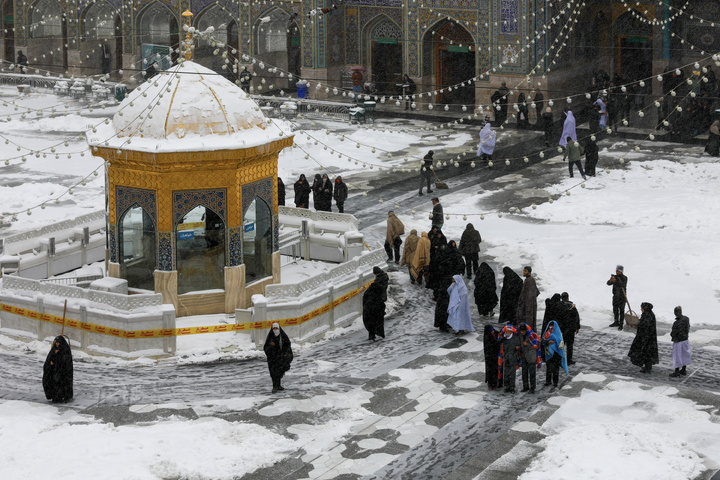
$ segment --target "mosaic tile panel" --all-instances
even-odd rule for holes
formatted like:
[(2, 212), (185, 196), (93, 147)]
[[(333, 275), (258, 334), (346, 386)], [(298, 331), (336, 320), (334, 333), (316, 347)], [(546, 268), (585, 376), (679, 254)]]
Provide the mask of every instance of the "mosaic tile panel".
[(279, 250), (279, 216), (277, 213), (273, 215), (273, 252), (275, 252)]
[(122, 28), (123, 34), (123, 52), (127, 54), (131, 54), (135, 52), (135, 45), (133, 33), (133, 14), (132, 7), (123, 3), (121, 13)]
[(174, 248), (174, 237), (173, 232), (157, 232), (157, 269), (163, 271), (174, 271), (174, 260), (173, 256)]
[(328, 34), (328, 66), (339, 66), (344, 65), (345, 41), (345, 37), (344, 24), (345, 20), (344, 9), (339, 9), (330, 18)]
[(513, 35), (518, 34), (518, 0), (501, 0), (499, 19), (500, 19), (500, 29), (499, 33), (504, 35), (509, 34)]
[(343, 2), (345, 5), (366, 6), (377, 6), (398, 7), (402, 7), (404, 2), (403, 0), (346, 0)]
[[(30, 9), (28, 5), (24, 3), (19, 5), (16, 2), (14, 10), (14, 17), (15, 25), (27, 25)], [(15, 28), (15, 47), (26, 47), (28, 38), (28, 28)]]
[(242, 186), (242, 211), (244, 216), (246, 210), (255, 198), (259, 197), (265, 201), (271, 208), (274, 204), (274, 190), (273, 179), (272, 177), (248, 184)]
[(235, 266), (243, 264), (243, 247), (242, 243), (243, 231), (243, 226), (228, 229), (228, 256), (227, 261), (228, 266)]
[(118, 263), (118, 255), (117, 232), (117, 227), (114, 225), (108, 225), (108, 237), (110, 258), (110, 262)]
[[(478, 56), (477, 60), (478, 68), (478, 75), (484, 75), (491, 67), (491, 56), (490, 51), (491, 45), (490, 38), (489, 15), (488, 10), (480, 10), (478, 17)], [(484, 81), (488, 81), (488, 77), (484, 76), (482, 80)]]
[(406, 50), (407, 60), (408, 64), (407, 68), (410, 76), (419, 77), (421, 72), (419, 33), (418, 27), (419, 7), (417, 3), (418, 2), (408, 5), (407, 13), (408, 17), (407, 45)]
[(251, 23), (250, 19), (251, 13), (249, 2), (239, 2), (239, 20), (238, 24), (239, 26), (238, 33), (240, 41), (238, 56), (239, 58), (243, 55), (251, 55), (252, 51), (251, 32), (250, 27)]
[[(316, 33), (316, 23), (314, 22), (309, 26), (303, 27), (302, 44), (303, 67), (308, 68), (314, 68), (313, 47), (313, 39)], [(302, 12), (303, 18), (307, 18), (315, 7), (314, 8), (315, 1), (304, 1), (302, 4)], [(305, 24), (305, 20), (301, 23)]]
[(184, 215), (197, 206), (202, 205), (211, 209), (221, 217), (223, 221), (227, 224), (227, 194), (226, 189), (219, 189), (215, 190), (173, 191), (173, 224), (177, 225)]
[(67, 26), (67, 33), (68, 47), (71, 51), (78, 48), (79, 33), (78, 28), (78, 19), (77, 14), (79, 13), (79, 10), (77, 2), (72, 0), (68, 0), (65, 6), (67, 12), (73, 12), (77, 15), (72, 15), (66, 22)]
[(316, 68), (324, 68), (327, 66), (326, 61), (326, 51), (327, 19), (327, 15), (323, 15), (316, 21), (317, 33), (317, 51), (316, 57), (317, 59)]
[(157, 228), (157, 209), (156, 192), (152, 190), (148, 190), (125, 187), (120, 186), (116, 186), (115, 199), (116, 214), (115, 218), (119, 221), (126, 210), (136, 204), (142, 208), (151, 218)]
[(345, 26), (346, 38), (346, 51), (345, 56), (347, 64), (356, 64), (360, 63), (360, 55), (359, 40), (360, 34), (359, 29), (358, 8), (348, 8), (346, 12), (346, 22)]
[[(536, 40), (534, 46), (534, 51), (535, 57), (533, 60), (533, 66), (538, 65), (539, 70), (543, 72), (547, 69), (547, 63), (545, 57), (547, 50), (546, 40), (547, 38), (545, 34), (543, 34), (538, 38)], [(546, 0), (535, 0), (535, 16), (534, 31), (543, 31), (542, 29), (546, 22)]]

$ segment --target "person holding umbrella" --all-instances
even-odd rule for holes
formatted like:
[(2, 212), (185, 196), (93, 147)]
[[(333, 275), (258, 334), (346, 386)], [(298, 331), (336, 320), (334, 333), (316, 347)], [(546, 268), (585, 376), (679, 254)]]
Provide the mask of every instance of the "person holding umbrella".
[(354, 102), (358, 102), (359, 95), (363, 94), (362, 93), (363, 85), (363, 76), (362, 72), (366, 69), (360, 66), (351, 67), (353, 88)]

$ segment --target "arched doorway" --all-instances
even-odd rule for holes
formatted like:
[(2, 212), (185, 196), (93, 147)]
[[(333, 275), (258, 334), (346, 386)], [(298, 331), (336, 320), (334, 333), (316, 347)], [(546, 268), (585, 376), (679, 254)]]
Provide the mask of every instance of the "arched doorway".
[(224, 290), (224, 269), (226, 262), (225, 222), (215, 211), (203, 205), (198, 205), (185, 214), (176, 226), (176, 253), (178, 278), (177, 282), (178, 294), (210, 290)]
[(392, 95), (399, 93), (396, 85), (402, 82), (403, 67), (402, 63), (403, 51), (401, 42), (402, 34), (401, 29), (391, 21), (386, 19), (377, 23), (372, 29), (370, 33), (371, 68), (372, 80), (379, 93)]
[[(282, 71), (290, 71), (289, 66), (289, 50), (287, 44), (287, 31), (290, 20), (290, 15), (286, 12), (277, 8), (275, 8), (261, 15), (262, 18), (271, 18), (266, 22), (256, 21), (254, 26), (255, 48), (255, 57), (270, 66), (278, 67)], [(268, 72), (257, 67), (254, 72), (257, 75), (268, 77)], [(271, 79), (269, 83), (274, 83), (275, 79)]]
[(430, 31), (425, 35), (432, 35), (434, 42), (434, 61), (437, 89), (443, 91), (438, 94), (437, 103), (446, 104), (475, 104), (475, 93), (472, 84), (468, 87), (460, 87), (459, 84), (473, 78), (475, 70), (475, 45), (471, 34), (462, 26), (451, 20), (446, 20), (434, 27), (435, 35)]
[(299, 27), (296, 22), (292, 22), (287, 29), (287, 40), (288, 62), (288, 72), (293, 76), (288, 79), (288, 88), (295, 88), (295, 82), (301, 77), (301, 36)]
[(119, 223), (119, 260), (121, 277), (127, 280), (129, 287), (154, 291), (154, 271), (156, 267), (156, 235), (155, 226), (150, 215), (136, 204), (126, 210), (120, 218)]
[(246, 285), (267, 277), (272, 276), (273, 230), (273, 220), (272, 211), (269, 205), (259, 197), (256, 197), (244, 212), (243, 217), (243, 261), (245, 265)]
[[(227, 51), (229, 46), (234, 44), (231, 37), (232, 27), (236, 24), (229, 13), (223, 8), (217, 5), (213, 5), (201, 13), (196, 23), (197, 27), (200, 31), (205, 31), (210, 27), (214, 27), (214, 31), (211, 37), (199, 40), (195, 50), (194, 59), (199, 63), (222, 75), (226, 76), (231, 73), (232, 63), (229, 63), (225, 70), (222, 69), (225, 59), (221, 54)], [(236, 42), (233, 48), (237, 48)], [(217, 50), (219, 50), (217, 54), (213, 54)]]
[(648, 22), (644, 22), (639, 19), (643, 17), (640, 12), (633, 10), (625, 13), (615, 21), (615, 30), (617, 37), (617, 65), (618, 73), (630, 81), (635, 81), (652, 76), (652, 25)]
[(176, 60), (178, 55), (175, 51), (179, 45), (178, 22), (174, 15), (165, 5), (155, 1), (141, 13), (139, 21), (138, 44), (142, 45), (143, 69), (147, 69), (154, 62), (156, 70), (165, 70)]
[(68, 64), (68, 57), (67, 20), (62, 6), (56, 0), (40, 0), (33, 6), (27, 56), (31, 65), (37, 57), (37, 63), (44, 69), (51, 69), (61, 67), (63, 71), (67, 70)]
[(2, 14), (3, 18), (4, 61), (11, 63), (14, 63), (16, 58), (15, 53), (14, 28), (14, 0), (6, 0), (3, 4)]
[(115, 29), (116, 17), (120, 17), (117, 12), (107, 1), (101, 1), (90, 5), (84, 13), (82, 20), (81, 41), (81, 56), (88, 59), (88, 66), (104, 73), (110, 73), (113, 59), (117, 55), (116, 51)]

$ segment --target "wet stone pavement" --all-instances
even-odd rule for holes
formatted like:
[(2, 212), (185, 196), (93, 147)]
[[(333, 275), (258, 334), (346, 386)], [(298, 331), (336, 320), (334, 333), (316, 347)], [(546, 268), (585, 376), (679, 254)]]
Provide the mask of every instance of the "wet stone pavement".
[[(580, 389), (570, 388), (573, 377), (583, 372), (600, 372), (607, 377), (620, 376), (651, 384), (670, 384), (683, 391), (720, 391), (720, 366), (712, 349), (694, 348), (692, 369), (679, 381), (668, 380), (670, 354), (668, 346), (661, 344), (661, 362), (650, 375), (642, 374), (625, 358), (633, 336), (610, 328), (599, 330), (583, 329), (576, 339), (576, 362), (569, 376), (561, 375), (560, 389), (543, 387), (544, 368), (538, 373), (538, 394), (511, 394), (487, 390), (484, 384), (484, 363), (481, 334), (484, 324), (496, 320), (473, 316), (476, 332), (458, 338), (432, 328), (432, 304), (426, 289), (408, 285), (404, 293), (397, 282), (403, 270), (391, 272), (391, 287), (397, 290), (386, 323), (387, 339), (372, 343), (362, 329), (323, 343), (314, 345), (297, 357), (283, 382), (288, 390), (272, 396), (265, 361), (257, 360), (176, 366), (119, 367), (78, 361), (75, 365), (75, 399), (68, 407), (118, 425), (146, 422), (172, 415), (193, 419), (210, 415), (228, 420), (258, 424), (300, 442), (298, 449), (276, 464), (244, 476), (248, 479), (308, 479), (325, 478), (348, 479), (473, 479), (487, 468), (487, 479), (514, 479), (519, 472), (492, 464), (523, 441), (535, 443), (543, 437), (538, 432), (518, 433), (512, 429), (519, 423), (535, 417), (547, 419), (554, 397), (579, 395)], [(0, 388), (0, 397), (46, 403), (38, 382), (28, 382), (27, 378), (39, 378), (43, 361), (31, 354), (1, 354), (6, 376)], [(319, 451), (311, 443), (302, 444), (303, 433), (329, 428), (350, 412), (354, 422), (348, 431)], [(251, 408), (218, 410), (211, 408), (214, 403), (236, 398), (254, 398)], [(708, 393), (706, 402), (720, 403), (720, 397)], [(661, 324), (660, 335), (669, 327)], [(524, 452), (512, 453), (523, 459)]]

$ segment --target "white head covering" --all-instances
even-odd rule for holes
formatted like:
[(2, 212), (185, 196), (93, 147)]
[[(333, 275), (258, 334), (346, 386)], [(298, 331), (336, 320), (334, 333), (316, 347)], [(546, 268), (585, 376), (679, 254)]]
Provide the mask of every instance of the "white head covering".
[[(279, 323), (276, 322), (272, 324), (273, 333), (277, 336), (281, 335), (280, 334), (280, 328)], [(274, 329), (277, 327), (277, 330)]]

